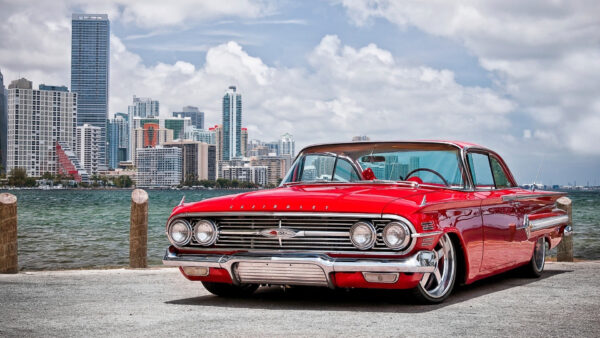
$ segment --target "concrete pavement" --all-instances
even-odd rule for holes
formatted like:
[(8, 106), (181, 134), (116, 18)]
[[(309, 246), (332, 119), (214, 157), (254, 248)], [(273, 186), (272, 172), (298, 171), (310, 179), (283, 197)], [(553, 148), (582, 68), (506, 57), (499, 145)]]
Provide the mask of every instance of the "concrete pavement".
[(0, 275), (0, 337), (13, 336), (311, 336), (557, 336), (600, 337), (600, 261), (575, 263), (548, 263), (541, 279), (526, 279), (513, 272), (459, 288), (444, 304), (433, 306), (415, 305), (406, 300), (403, 293), (384, 291), (352, 291), (305, 288), (286, 290), (279, 288), (262, 288), (252, 297), (245, 299), (223, 299), (211, 295), (197, 282), (189, 282), (175, 269), (167, 268), (140, 270), (123, 269), (28, 272), (12, 275)]

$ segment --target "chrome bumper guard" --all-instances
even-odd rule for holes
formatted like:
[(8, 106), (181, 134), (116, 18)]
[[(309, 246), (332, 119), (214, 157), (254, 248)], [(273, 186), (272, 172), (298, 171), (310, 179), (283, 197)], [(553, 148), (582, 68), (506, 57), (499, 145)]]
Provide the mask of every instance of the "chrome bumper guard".
[[(334, 288), (330, 275), (333, 272), (369, 272), (392, 273), (433, 273), (437, 264), (437, 257), (434, 251), (420, 251), (411, 256), (400, 259), (360, 258), (335, 258), (322, 254), (300, 253), (244, 253), (229, 255), (190, 254), (181, 254), (168, 249), (163, 259), (163, 264), (168, 266), (222, 268), (228, 271), (234, 284), (240, 284), (242, 279), (237, 272), (237, 266), (241, 263), (245, 264), (252, 263), (267, 265), (273, 263), (273, 265), (286, 265), (286, 279), (290, 283), (279, 283), (268, 277), (264, 277), (264, 284), (302, 284), (319, 285), (319, 283), (303, 283), (302, 281), (294, 282), (294, 269), (301, 266), (312, 265), (319, 267), (323, 271), (326, 282), (321, 285)], [(298, 278), (302, 273), (301, 268), (298, 268)], [(269, 270), (264, 275), (269, 277)]]

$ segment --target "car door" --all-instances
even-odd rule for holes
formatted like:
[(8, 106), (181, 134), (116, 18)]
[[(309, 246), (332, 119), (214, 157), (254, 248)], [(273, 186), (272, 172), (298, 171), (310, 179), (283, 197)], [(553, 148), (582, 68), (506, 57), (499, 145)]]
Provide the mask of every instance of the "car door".
[(467, 154), (468, 161), (477, 196), (481, 199), (481, 210), (483, 229), (483, 257), (480, 272), (485, 273), (492, 272), (514, 264), (518, 261), (520, 254), (516, 245), (515, 238), (517, 231), (517, 225), (519, 221), (519, 212), (513, 203), (505, 200), (503, 196), (514, 194), (515, 189), (504, 173), (498, 171), (498, 160), (487, 152), (475, 150)]

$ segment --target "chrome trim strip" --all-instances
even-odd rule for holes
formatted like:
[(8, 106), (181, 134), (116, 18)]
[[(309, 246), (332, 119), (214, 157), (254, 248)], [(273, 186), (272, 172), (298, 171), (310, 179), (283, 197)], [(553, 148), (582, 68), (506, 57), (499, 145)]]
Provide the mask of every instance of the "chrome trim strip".
[(568, 215), (562, 215), (560, 216), (556, 216), (539, 219), (533, 220), (529, 220), (529, 225), (532, 232), (535, 231), (549, 228), (563, 224), (567, 224), (569, 220)]
[(419, 233), (414, 233), (410, 236), (413, 238), (419, 238), (435, 236), (439, 235), (443, 233), (443, 231), (433, 231), (435, 232)]
[(522, 194), (516, 195), (506, 195), (502, 196), (502, 200), (505, 201), (525, 200), (543, 197), (548, 197), (560, 195), (566, 195), (566, 193), (560, 192), (548, 192), (550, 193), (540, 194), (530, 194), (520, 195)]
[[(178, 254), (168, 248), (163, 259), (163, 265), (181, 267), (188, 266), (222, 268), (228, 271), (235, 285), (240, 283), (233, 270), (236, 265), (241, 262), (256, 263), (264, 263), (311, 264), (319, 266), (324, 272), (327, 278), (327, 282), (330, 287), (334, 287), (330, 274), (334, 272), (378, 272), (431, 273), (435, 270), (437, 263), (436, 254), (432, 251), (420, 251), (413, 255), (402, 259), (350, 258), (334, 258), (326, 255), (310, 253), (290, 253), (274, 255), (264, 253), (249, 254), (251, 253), (228, 255), (212, 255)], [(289, 284), (294, 284), (292, 278)]]
[[(348, 237), (350, 232), (338, 231), (296, 231), (295, 236), (289, 238), (304, 237), (319, 237), (323, 236), (332, 237)], [(257, 230), (258, 231), (246, 230), (222, 230), (218, 233), (221, 235), (261, 235), (261, 231)], [(290, 228), (280, 228), (284, 229), (295, 230)]]

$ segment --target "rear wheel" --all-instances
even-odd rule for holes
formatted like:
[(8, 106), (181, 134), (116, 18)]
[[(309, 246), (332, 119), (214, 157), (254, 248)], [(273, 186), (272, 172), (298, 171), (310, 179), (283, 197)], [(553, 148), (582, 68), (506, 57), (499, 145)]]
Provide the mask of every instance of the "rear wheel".
[(525, 270), (526, 274), (530, 277), (536, 278), (540, 277), (543, 271), (545, 265), (546, 247), (546, 242), (544, 237), (541, 237), (536, 241), (532, 257), (528, 265), (525, 266)]
[(253, 284), (235, 285), (226, 283), (204, 282), (203, 280), (202, 285), (211, 293), (218, 296), (230, 298), (243, 297), (251, 295), (258, 287), (258, 285)]
[(446, 299), (452, 292), (456, 280), (457, 262), (457, 257), (454, 245), (448, 234), (444, 234), (435, 248), (438, 259), (436, 269), (431, 273), (425, 273), (422, 278), (419, 284), (413, 291), (414, 294), (418, 301), (428, 304), (433, 304), (440, 303)]

